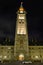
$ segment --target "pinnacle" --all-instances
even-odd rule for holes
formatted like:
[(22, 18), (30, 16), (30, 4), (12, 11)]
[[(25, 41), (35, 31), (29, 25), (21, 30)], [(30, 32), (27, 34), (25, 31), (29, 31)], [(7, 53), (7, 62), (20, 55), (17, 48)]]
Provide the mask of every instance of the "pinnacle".
[(23, 7), (23, 4), (22, 6), (23, 2), (21, 2), (21, 7)]

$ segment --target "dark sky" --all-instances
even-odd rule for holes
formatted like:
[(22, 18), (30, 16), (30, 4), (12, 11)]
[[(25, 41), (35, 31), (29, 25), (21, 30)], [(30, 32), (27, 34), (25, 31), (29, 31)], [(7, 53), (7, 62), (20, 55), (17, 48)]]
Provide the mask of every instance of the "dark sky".
[(15, 1), (11, 0), (13, 1), (7, 1), (9, 0), (6, 1), (2, 0), (4, 1), (0, 0), (0, 40), (1, 40), (7, 37), (8, 35), (10, 38), (10, 39), (14, 40), (15, 29), (16, 17), (16, 13), (18, 9), (20, 6), (20, 2), (23, 1), (23, 5), (25, 9), (27, 12), (27, 21), (28, 27), (29, 39), (32, 39), (33, 38), (40, 41), (43, 41), (43, 2), (40, 0), (41, 1), (36, 0), (32, 1), (34, 0), (13, 0)]

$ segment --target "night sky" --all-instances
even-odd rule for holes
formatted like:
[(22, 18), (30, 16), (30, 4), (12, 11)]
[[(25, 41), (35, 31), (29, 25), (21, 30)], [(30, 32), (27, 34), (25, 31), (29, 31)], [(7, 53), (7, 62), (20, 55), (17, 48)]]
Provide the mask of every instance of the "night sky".
[(27, 22), (28, 32), (29, 40), (35, 39), (34, 40), (42, 41), (43, 43), (43, 2), (40, 0), (41, 1), (35, 0), (34, 1), (32, 0), (33, 1), (29, 0), (16, 0), (12, 1), (14, 0), (10, 1), (6, 1), (2, 0), (4, 1), (0, 0), (0, 41), (4, 40), (5, 38), (9, 36), (10, 40), (13, 41), (14, 40), (15, 32), (16, 16), (17, 16), (16, 13), (20, 6), (21, 1), (23, 2), (23, 5), (25, 9), (27, 12)]

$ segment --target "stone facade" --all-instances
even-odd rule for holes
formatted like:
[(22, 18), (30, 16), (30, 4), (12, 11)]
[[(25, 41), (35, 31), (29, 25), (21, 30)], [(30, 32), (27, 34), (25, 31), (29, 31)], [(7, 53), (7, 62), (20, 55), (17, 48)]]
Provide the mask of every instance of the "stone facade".
[[(18, 12), (17, 13), (17, 20), (16, 25), (15, 38), (14, 42), (15, 40), (15, 42), (13, 46), (9, 46), (5, 45), (7, 46), (1, 45), (0, 46), (0, 60), (1, 62), (5, 61), (9, 61), (20, 60), (18, 59), (22, 60), (21, 59), (26, 60), (30, 61), (28, 60), (35, 61), (39, 61), (43, 62), (43, 46), (29, 46), (28, 37), (27, 27), (26, 18), (26, 13), (22, 5), (21, 3), (21, 5)], [(21, 54), (22, 53), (24, 54)], [(20, 54), (22, 55), (19, 55)], [(19, 57), (20, 57), (20, 58), (19, 59)]]
[[(0, 61), (11, 61), (15, 60), (14, 57), (14, 46), (4, 46), (0, 45)], [(43, 61), (43, 46), (28, 46), (29, 50), (29, 58), (28, 56), (29, 60), (33, 61), (37, 60), (35, 61), (39, 60), (37, 61)]]
[[(15, 45), (14, 50), (14, 55), (16, 60), (21, 60), (19, 59), (24, 60), (22, 59), (27, 60), (28, 60), (29, 54), (29, 50), (28, 46), (29, 42), (28, 44), (28, 38), (27, 25), (26, 12), (23, 7), (21, 2), (21, 5), (18, 11), (17, 10), (17, 14), (16, 27), (15, 36), (15, 40), (14, 45), (15, 43), (14, 47)], [(21, 57), (22, 56), (24, 57)]]
[(0, 46), (0, 61), (3, 60), (1, 61), (7, 60), (7, 61), (11, 60), (11, 62), (14, 58), (14, 46)]

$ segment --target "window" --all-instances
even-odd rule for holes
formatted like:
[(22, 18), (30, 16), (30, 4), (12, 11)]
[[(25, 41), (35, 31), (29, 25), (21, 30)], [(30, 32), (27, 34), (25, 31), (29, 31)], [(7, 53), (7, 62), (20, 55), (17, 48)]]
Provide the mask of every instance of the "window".
[(43, 49), (43, 48), (42, 47), (42, 49)]
[(8, 52), (9, 54), (9, 51)]
[(33, 47), (32, 49), (34, 49)]
[(40, 48), (39, 47), (39, 49), (40, 49)]
[(29, 49), (31, 49), (30, 47)]
[(11, 53), (14, 53), (14, 51), (11, 51)]
[(21, 23), (20, 21), (19, 23)]
[(3, 49), (3, 47), (0, 48)]
[(22, 23), (24, 23), (23, 21)]

